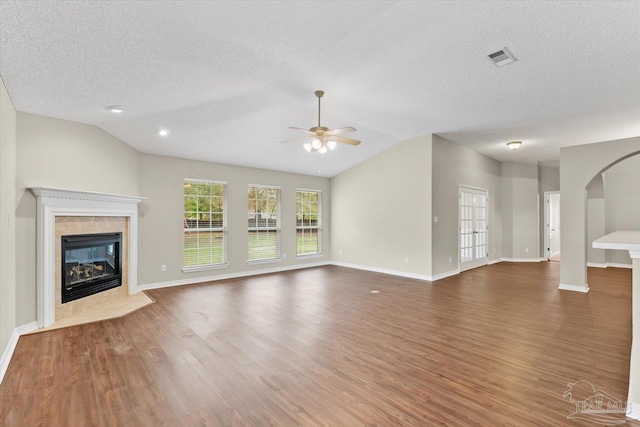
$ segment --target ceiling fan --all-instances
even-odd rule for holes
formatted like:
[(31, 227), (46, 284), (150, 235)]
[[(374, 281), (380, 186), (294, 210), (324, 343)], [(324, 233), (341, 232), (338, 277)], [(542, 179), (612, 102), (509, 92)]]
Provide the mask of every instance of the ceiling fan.
[(318, 99), (318, 125), (307, 130), (299, 127), (289, 127), (289, 129), (293, 129), (301, 131), (308, 135), (285, 140), (278, 143), (287, 143), (307, 140), (311, 140), (304, 144), (304, 148), (309, 152), (316, 152), (323, 154), (329, 150), (333, 150), (338, 142), (356, 146), (360, 144), (361, 141), (341, 136), (340, 135), (357, 131), (352, 127), (347, 127), (332, 129), (320, 125), (320, 107), (321, 99), (325, 92), (320, 90), (314, 92)]

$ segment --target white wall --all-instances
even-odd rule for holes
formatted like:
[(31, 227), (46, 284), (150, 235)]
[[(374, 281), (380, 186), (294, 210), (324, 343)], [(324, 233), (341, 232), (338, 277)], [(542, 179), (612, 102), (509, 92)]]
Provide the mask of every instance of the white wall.
[(16, 320), (19, 326), (36, 320), (36, 197), (26, 188), (41, 186), (141, 196), (141, 154), (137, 151), (111, 135), (94, 126), (25, 113), (17, 113), (17, 178), (16, 183), (18, 204), (16, 216), (17, 258), (16, 262), (17, 290)]
[(460, 185), (481, 188), (489, 191), (489, 237), (488, 246), (490, 259), (502, 258), (502, 222), (501, 199), (501, 163), (495, 160), (460, 145), (456, 144), (437, 135), (433, 135), (432, 162), (433, 166), (432, 181), (432, 217), (438, 217), (438, 223), (432, 222), (432, 276), (458, 269), (459, 234), (458, 229), (458, 191)]
[(16, 246), (15, 223), (16, 195), (16, 112), (2, 80), (0, 80), (0, 357), (10, 340), (12, 334), (17, 325), (16, 320)]
[[(629, 158), (617, 164), (603, 173), (606, 229), (606, 234), (616, 231), (629, 230), (640, 231), (640, 189), (638, 185), (640, 181), (640, 155)], [(606, 255), (606, 262), (612, 264), (619, 264), (631, 266), (631, 260), (627, 251), (607, 250)]]
[(333, 258), (336, 262), (424, 277), (432, 274), (431, 257), (432, 180), (431, 175), (432, 135), (427, 135), (402, 142), (336, 176), (331, 179), (332, 208), (331, 212), (332, 226), (331, 233)]
[[(331, 260), (331, 219), (330, 215), (331, 203), (330, 180), (326, 178), (309, 176), (227, 165), (144, 154), (142, 164), (142, 194), (149, 199), (141, 202), (139, 246), (139, 282), (141, 286), (160, 283), (194, 281), (204, 278), (266, 269), (283, 268)], [(224, 181), (228, 182), (228, 268), (195, 272), (183, 273), (183, 184), (185, 178)], [(281, 186), (281, 253), (287, 257), (279, 262), (255, 265), (247, 265), (247, 188), (249, 184)], [(323, 254), (318, 257), (296, 259), (296, 237), (295, 218), (297, 189), (309, 189), (322, 191)], [(163, 264), (167, 266), (167, 272), (160, 271)]]
[(502, 167), (502, 182), (503, 200), (502, 204), (503, 226), (503, 257), (512, 260), (538, 260), (540, 252), (540, 223), (539, 219), (540, 205), (540, 195), (538, 169), (537, 165), (532, 165), (513, 162), (503, 162)]

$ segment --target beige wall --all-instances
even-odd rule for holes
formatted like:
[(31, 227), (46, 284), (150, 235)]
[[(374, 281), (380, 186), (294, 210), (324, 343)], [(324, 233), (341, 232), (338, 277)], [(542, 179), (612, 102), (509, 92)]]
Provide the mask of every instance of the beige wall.
[(586, 269), (588, 246), (592, 243), (587, 241), (587, 195), (586, 188), (593, 178), (601, 173), (611, 165), (635, 153), (640, 153), (640, 137), (560, 148), (561, 161), (560, 165), (561, 201), (561, 221), (562, 225), (561, 238), (562, 255), (561, 272), (561, 283), (566, 287), (583, 288), (586, 284)]
[[(604, 186), (602, 174), (598, 174), (587, 186), (587, 241), (591, 242), (596, 239), (605, 235), (605, 211)], [(604, 267), (606, 262), (604, 249), (594, 249), (590, 243), (588, 249), (587, 261), (591, 266), (598, 267)]]
[[(17, 283), (21, 284), (17, 291), (16, 316), (18, 326), (36, 320), (36, 199), (27, 187), (44, 186), (119, 194), (143, 196), (149, 198), (140, 205), (139, 256), (139, 284), (192, 280), (215, 275), (291, 266), (330, 260), (330, 212), (331, 202), (329, 179), (141, 154), (116, 138), (94, 126), (24, 113), (17, 113), (17, 179), (13, 189), (17, 188), (16, 253)], [(229, 214), (229, 269), (182, 274), (182, 191), (184, 178), (223, 180), (229, 183), (229, 212), (242, 212), (242, 215)], [(288, 256), (282, 262), (249, 266), (246, 262), (246, 187), (248, 183), (282, 186), (282, 253)], [(324, 254), (320, 257), (295, 260), (295, 192), (297, 188), (322, 190), (323, 197)], [(161, 263), (167, 266), (167, 272), (160, 272)]]
[[(205, 277), (293, 266), (331, 260), (331, 220), (330, 216), (331, 202), (330, 182), (328, 178), (308, 176), (228, 165), (186, 160), (152, 155), (143, 155), (143, 196), (149, 198), (141, 203), (140, 213), (139, 280), (140, 285), (177, 281), (182, 282)], [(224, 181), (228, 182), (228, 268), (195, 272), (183, 273), (183, 183), (185, 178)], [(264, 264), (247, 265), (247, 184), (275, 185), (281, 187), (281, 253), (287, 257), (279, 262)], [(320, 257), (296, 259), (296, 237), (295, 218), (297, 189), (322, 190), (323, 253)], [(166, 265), (167, 271), (161, 272), (161, 265)]]
[(540, 223), (539, 218), (540, 206), (540, 193), (538, 171), (538, 166), (513, 162), (503, 162), (502, 167), (502, 183), (503, 199), (502, 203), (503, 227), (503, 257), (507, 259), (521, 260), (530, 259), (539, 259), (540, 249)]
[[(587, 236), (587, 241), (591, 242), (607, 234), (605, 230), (605, 202), (603, 198), (591, 198), (587, 200), (587, 212), (588, 218), (587, 225), (588, 229)], [(587, 248), (588, 252), (587, 263), (594, 267), (604, 267), (606, 263), (605, 249), (594, 249), (590, 243)]]
[(16, 268), (15, 264), (16, 256), (15, 216), (16, 200), (16, 112), (3, 83), (0, 79), (0, 356), (4, 351), (17, 324), (15, 311), (16, 297)]
[(36, 198), (27, 187), (42, 186), (130, 195), (141, 195), (141, 154), (116, 138), (94, 126), (25, 113), (17, 113), (17, 180), (16, 184), (18, 201), (16, 227), (17, 245), (16, 273), (17, 277), (16, 312), (17, 324), (22, 325), (36, 320)]
[(438, 217), (438, 223), (432, 222), (433, 231), (432, 248), (432, 272), (433, 276), (458, 269), (459, 246), (458, 241), (458, 192), (461, 185), (489, 190), (489, 259), (502, 258), (502, 223), (501, 200), (501, 163), (467, 148), (447, 140), (434, 134), (433, 139), (432, 210), (432, 217)]
[(402, 142), (336, 176), (331, 179), (332, 207), (331, 211), (332, 225), (331, 232), (333, 261), (383, 270), (391, 270), (411, 275), (428, 276), (432, 275), (431, 256), (432, 194), (431, 175), (432, 135), (427, 135)]

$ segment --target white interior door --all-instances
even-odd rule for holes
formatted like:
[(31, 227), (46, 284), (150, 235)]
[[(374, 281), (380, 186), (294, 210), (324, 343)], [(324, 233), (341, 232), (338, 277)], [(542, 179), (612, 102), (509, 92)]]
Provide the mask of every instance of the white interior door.
[(484, 190), (460, 187), (459, 196), (459, 223), (460, 271), (462, 271), (484, 265), (488, 264), (488, 192)]
[(545, 192), (546, 204), (545, 216), (546, 222), (546, 236), (545, 234), (546, 251), (545, 255), (549, 260), (560, 261), (560, 233), (561, 229), (560, 218), (560, 192)]

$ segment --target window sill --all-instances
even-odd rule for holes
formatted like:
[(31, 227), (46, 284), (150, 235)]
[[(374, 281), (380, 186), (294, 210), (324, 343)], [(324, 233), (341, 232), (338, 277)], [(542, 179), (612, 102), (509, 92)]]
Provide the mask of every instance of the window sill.
[(183, 273), (187, 273), (212, 270), (224, 269), (229, 267), (229, 263), (225, 263), (223, 264), (219, 264), (203, 266), (191, 267), (183, 267), (182, 270)]
[(282, 258), (274, 258), (270, 259), (258, 260), (247, 261), (247, 264), (250, 265), (255, 265), (266, 264), (277, 263), (282, 261)]
[(309, 254), (296, 256), (296, 260), (302, 260), (309, 259), (320, 258), (324, 256), (324, 254), (320, 253), (318, 254)]

